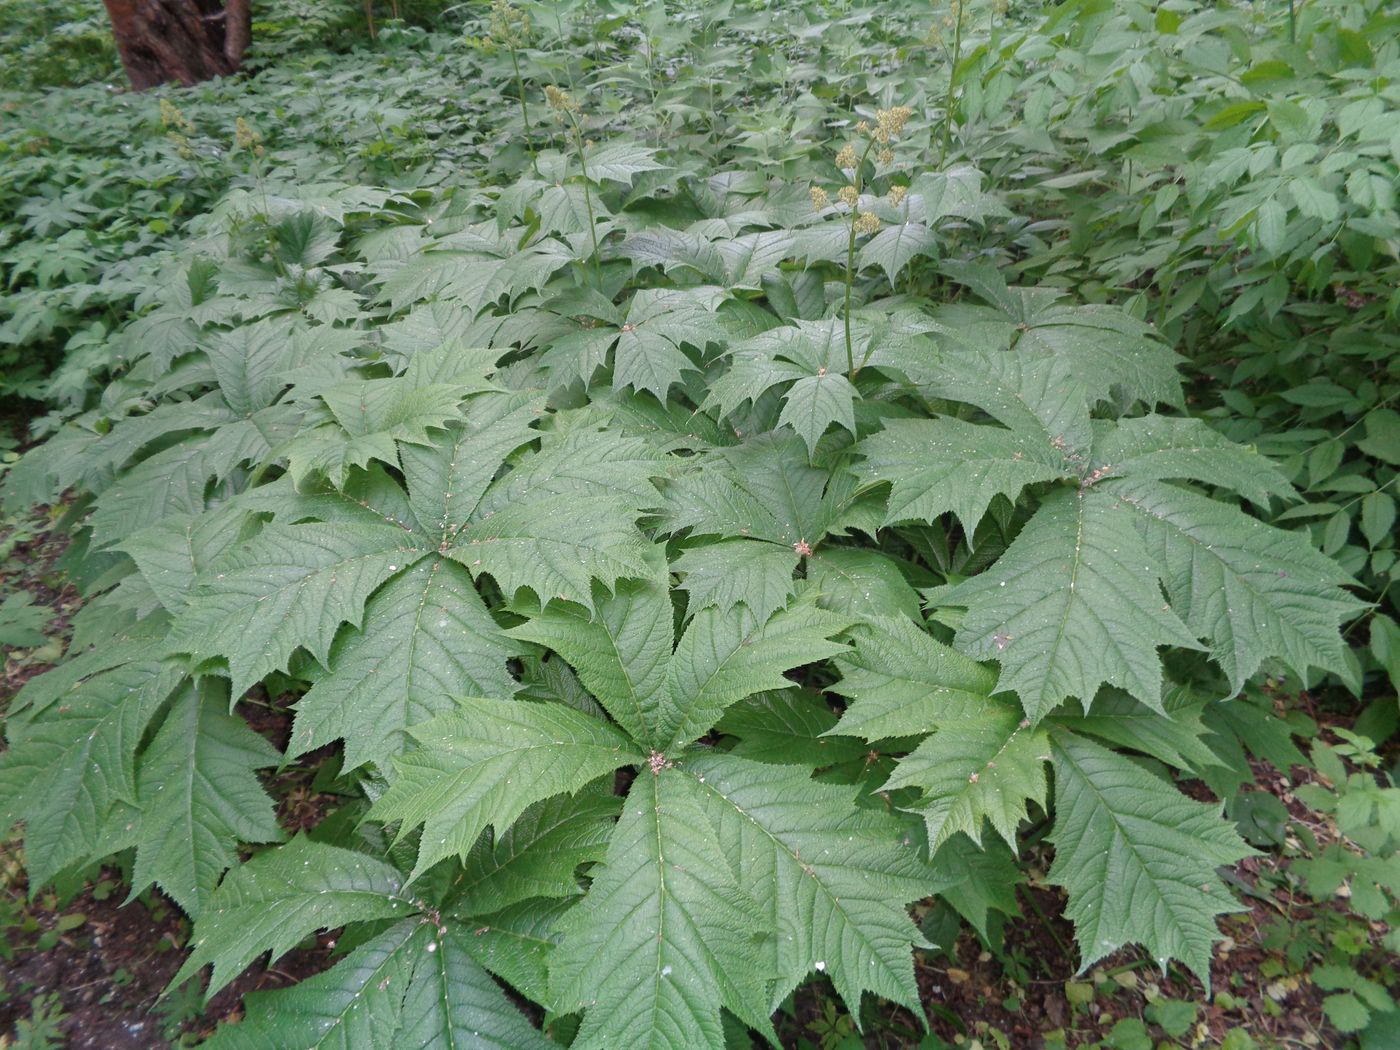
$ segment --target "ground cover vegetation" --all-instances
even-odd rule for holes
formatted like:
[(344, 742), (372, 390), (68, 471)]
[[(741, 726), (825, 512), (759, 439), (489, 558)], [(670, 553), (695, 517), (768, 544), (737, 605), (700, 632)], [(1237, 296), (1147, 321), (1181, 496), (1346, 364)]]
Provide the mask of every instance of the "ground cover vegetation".
[[(1400, 463), (1400, 15), (1382, 2), (965, 4), (401, 4), (368, 26), (362, 5), (257, 4), (245, 74), (192, 87), (125, 93), (97, 9), (67, 3), (7, 41), (0, 122), (0, 389), (17, 419), (4, 468), (6, 581), (0, 639), (10, 650), (0, 797), (31, 899), (120, 891), (185, 916), (189, 954), (169, 979), (164, 1037), (216, 1047), (1022, 1046), (1395, 1045), (1399, 825), (1395, 485)], [(325, 966), (287, 989), (253, 994), (222, 1026), (181, 1026), (249, 967), (302, 945), (325, 948)], [(36, 997), (13, 1038), (43, 1047), (62, 1010)], [(6, 906), (19, 940), (63, 937), (18, 900)], [(1026, 1007), (1037, 983), (1062, 996), (1038, 1016)]]

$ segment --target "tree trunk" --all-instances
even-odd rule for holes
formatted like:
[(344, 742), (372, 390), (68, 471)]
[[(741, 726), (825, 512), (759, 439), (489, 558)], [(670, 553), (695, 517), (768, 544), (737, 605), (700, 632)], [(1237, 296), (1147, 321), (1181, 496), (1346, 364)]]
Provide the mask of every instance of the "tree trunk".
[(237, 71), (250, 38), (250, 0), (113, 0), (104, 0), (112, 25), (117, 46), (133, 88), (140, 91), (171, 80), (187, 85)]

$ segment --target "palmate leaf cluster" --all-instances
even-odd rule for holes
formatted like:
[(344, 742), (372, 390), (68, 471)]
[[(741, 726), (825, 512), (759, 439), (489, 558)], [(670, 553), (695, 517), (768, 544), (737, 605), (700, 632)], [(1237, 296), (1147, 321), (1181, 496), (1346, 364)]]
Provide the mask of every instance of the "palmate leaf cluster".
[[(209, 993), (318, 930), (345, 928), (335, 966), (291, 989), (250, 998), (247, 1019), (216, 1034), (211, 1046), (723, 1047), (736, 1026), (775, 1042), (771, 1015), (804, 980), (828, 980), (855, 1015), (867, 991), (922, 1015), (913, 954), (927, 947), (908, 905), (939, 895), (985, 935), (990, 912), (1011, 911), (1026, 821), (1045, 818), (1084, 966), (1130, 943), (1208, 979), (1217, 916), (1235, 907), (1218, 871), (1249, 853), (1230, 823), (1171, 784), (1173, 769), (1228, 787), (1244, 765), (1241, 730), (1273, 715), (1236, 696), (1262, 665), (1350, 674), (1338, 625), (1360, 611), (1347, 575), (1301, 537), (1262, 520), (1297, 495), (1268, 459), (1186, 415), (1175, 355), (1153, 328), (1124, 311), (1009, 282), (969, 248), (1012, 214), (971, 165), (923, 171), (938, 126), (923, 107), (896, 148), (905, 194), (864, 201), (886, 224), (857, 245), (852, 314), (843, 314), (849, 224), (812, 206), (805, 188), (739, 167), (696, 178), (684, 148), (599, 123), (583, 157), (541, 143), (525, 175), (455, 187), (300, 185), (289, 168), (226, 198), (200, 238), (171, 261), (159, 299), (125, 331), (122, 367), (96, 407), (70, 421), (7, 476), (7, 499), (21, 506), (72, 493), (70, 571), (86, 593), (67, 663), (27, 684), (10, 709), (0, 791), (36, 886), (114, 855), (130, 861), (134, 891), (159, 885), (195, 922), (183, 980), (212, 967)], [(318, 766), (339, 807), (311, 832), (287, 836), (260, 773), (290, 763)], [(284, 750), (247, 725), (245, 697), (292, 707)]]

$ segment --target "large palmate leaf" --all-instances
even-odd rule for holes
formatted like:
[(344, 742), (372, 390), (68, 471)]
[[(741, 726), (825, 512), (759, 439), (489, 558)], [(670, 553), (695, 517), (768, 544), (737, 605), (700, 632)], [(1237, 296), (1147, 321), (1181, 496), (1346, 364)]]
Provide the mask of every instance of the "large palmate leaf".
[(461, 698), (453, 711), (409, 730), (421, 747), (398, 757), (389, 790), (371, 807), (370, 817), (385, 823), (400, 822), (400, 837), (420, 826), (424, 827), (412, 879), (447, 856), (465, 856), (489, 823), (500, 836), (531, 803), (571, 791), (620, 766), (640, 762), (644, 755), (615, 728), (598, 719), (560, 704)]
[(816, 375), (803, 377), (789, 387), (785, 395), (785, 403), (779, 419), (780, 424), (790, 426), (805, 442), (810, 452), (814, 454), (818, 441), (832, 423), (836, 423), (853, 433), (855, 429), (854, 402), (857, 390), (845, 376), (838, 372), (823, 371)]
[(1163, 968), (1169, 959), (1180, 959), (1208, 985), (1212, 946), (1220, 937), (1215, 916), (1238, 909), (1215, 869), (1236, 862), (1251, 852), (1231, 825), (1220, 817), (1220, 806), (1194, 802), (1134, 762), (1073, 734), (1058, 730), (1054, 735), (1056, 825), (1050, 835), (1057, 852), (1049, 879), (1069, 891), (1067, 913), (1075, 924), (1083, 969), (1128, 942), (1142, 943)]
[(757, 620), (763, 621), (786, 604), (794, 588), (793, 572), (799, 560), (797, 552), (774, 544), (739, 538), (688, 549), (674, 563), (675, 570), (683, 576), (679, 587), (687, 592), (691, 610), (697, 610), (712, 606), (725, 615), (739, 604), (746, 605)]
[(362, 629), (342, 636), (331, 652), (331, 670), (300, 699), (288, 754), (294, 757), (343, 738), (346, 769), (368, 763), (385, 766), (389, 757), (405, 749), (405, 730), (438, 714), (454, 710), (453, 697), (466, 695), (509, 696), (517, 686), (506, 665), (517, 649), (495, 624), (463, 568), (443, 558), (431, 558), (420, 562), (385, 585), (366, 605)]
[(988, 821), (1014, 851), (1019, 823), (1027, 817), (1027, 800), (1044, 807), (1046, 788), (1045, 764), (1049, 758), (1049, 743), (1045, 733), (1023, 724), (1021, 712), (1003, 704), (989, 704), (969, 717), (947, 720), (915, 750), (900, 760), (885, 789), (920, 788), (923, 796), (910, 810), (925, 817), (931, 849), (936, 850), (953, 835), (962, 832), (980, 847), (983, 822)]
[(602, 867), (595, 869), (591, 891), (563, 920), (563, 939), (550, 964), (550, 990), (561, 1011), (584, 1010), (583, 1024), (573, 1046), (578, 1050), (608, 1050), (619, 1045), (664, 1050), (724, 1050), (721, 1006), (772, 1037), (768, 1020), (772, 972), (763, 962), (772, 945), (765, 944), (763, 912), (741, 888), (706, 813), (701, 784), (681, 770), (661, 768), (655, 774), (643, 770), (632, 787)]
[(485, 915), (536, 897), (571, 897), (583, 892), (575, 873), (580, 864), (601, 860), (623, 800), (610, 792), (611, 784), (603, 780), (572, 795), (558, 795), (529, 807), (505, 832), (480, 839), (464, 861), (462, 873), (453, 880), (454, 910), (471, 915)]
[(910, 945), (923, 943), (905, 908), (906, 903), (931, 893), (933, 876), (902, 823), (883, 812), (856, 808), (853, 788), (816, 783), (802, 767), (763, 764), (719, 754), (687, 757), (680, 769), (690, 777), (727, 855), (735, 858), (741, 885), (762, 888), (760, 902), (776, 953), (774, 1005), (812, 971), (827, 972), (853, 1015), (858, 1013), (862, 991), (869, 990), (917, 1011), (919, 1000)]
[(904, 618), (873, 617), (869, 625), (853, 632), (853, 650), (838, 655), (834, 661), (842, 676), (830, 689), (851, 700), (834, 732), (871, 741), (926, 733), (942, 725), (979, 717), (989, 706), (988, 698), (997, 684), (997, 674), (931, 637), (923, 628)]
[(1258, 505), (1267, 505), (1270, 496), (1295, 499), (1292, 487), (1273, 463), (1255, 450), (1231, 442), (1199, 420), (1153, 415), (1121, 420), (1109, 427), (1103, 426), (1093, 448), (1093, 473), (1144, 481), (1156, 479), (1189, 479), (1236, 491)]
[(459, 418), (462, 398), (472, 390), (468, 385), (453, 383), (416, 383), (406, 376), (389, 379), (359, 380), (338, 384), (321, 395), (334, 421), (301, 436), (287, 449), (292, 475), (299, 479), (313, 472), (323, 473), (342, 484), (351, 468), (367, 466), (372, 460), (395, 466), (397, 443), (430, 444), (430, 433)]
[(140, 762), (137, 799), (141, 815), (132, 883), (133, 894), (156, 882), (191, 916), (204, 912), (223, 872), (238, 861), (237, 845), (278, 841), (282, 837), (272, 802), (253, 771), (279, 763), (281, 754), (240, 719), (229, 715), (222, 690), (187, 688), (179, 695)]
[(410, 535), (387, 525), (330, 525), (310, 523), (295, 525), (274, 524), (212, 566), (197, 582), (195, 595), (172, 636), (173, 646), (202, 658), (224, 657), (228, 661), (235, 698), (271, 671), (283, 669), (295, 648), (303, 647), (324, 664), (341, 623), (360, 625), (365, 601), (384, 580), (421, 558), (427, 552), (413, 546)]
[(945, 511), (955, 513), (968, 535), (974, 533), (992, 499), (998, 494), (1014, 500), (1027, 484), (1053, 480), (1075, 473), (1061, 452), (1037, 436), (945, 418), (934, 420), (894, 420), (860, 446), (864, 458), (862, 477), (873, 483), (888, 479), (892, 486), (884, 522), (915, 521), (930, 522)]
[(724, 614), (713, 606), (697, 613), (680, 639), (667, 670), (667, 699), (660, 707), (655, 735), (662, 751), (694, 739), (710, 728), (730, 705), (757, 691), (787, 687), (786, 671), (840, 653), (846, 646), (829, 640), (850, 622), (807, 603), (779, 611), (763, 623), (743, 608)]
[(673, 616), (670, 599), (655, 563), (644, 578), (620, 583), (614, 594), (597, 600), (595, 615), (576, 605), (553, 603), (510, 632), (513, 637), (549, 646), (573, 667), (584, 686), (634, 741), (650, 743), (658, 741), (660, 712), (666, 696), (666, 677), (673, 644)]
[(1279, 657), (1299, 672), (1313, 665), (1348, 675), (1338, 623), (1358, 613), (1363, 605), (1340, 588), (1352, 579), (1297, 534), (1272, 528), (1234, 508), (1178, 487), (1149, 481), (1136, 483), (1124, 480), (1110, 483), (1104, 493), (1135, 513), (1147, 546), (1162, 572), (1173, 605), (1193, 632), (1210, 641), (1211, 651), (1236, 691), (1269, 657)]
[(891, 614), (905, 617), (914, 622), (922, 622), (920, 597), (905, 575), (906, 564), (874, 550), (848, 546), (828, 546), (808, 557), (806, 564), (807, 588), (821, 607), (840, 614), (863, 619), (883, 618)]
[(756, 402), (770, 388), (787, 383), (779, 425), (789, 426), (802, 437), (810, 453), (814, 454), (817, 442), (833, 421), (855, 433), (854, 404), (858, 392), (844, 373), (848, 367), (842, 326), (834, 320), (816, 322), (802, 321), (769, 330), (729, 348), (730, 369), (711, 385), (705, 404), (717, 407), (722, 415), (731, 413), (747, 401)]
[(1147, 325), (1119, 309), (1107, 306), (1060, 303), (1062, 293), (1055, 289), (1008, 287), (999, 272), (980, 264), (949, 264), (946, 268), (996, 308), (995, 313), (959, 306), (940, 314), (958, 341), (975, 348), (1014, 349), (1019, 356), (1046, 358), (1060, 363), (1094, 401), (1110, 399), (1115, 387), (1150, 406), (1160, 402), (1179, 406), (1183, 401), (1176, 366), (1180, 359)]
[(858, 739), (829, 734), (838, 720), (823, 697), (794, 688), (779, 691), (758, 693), (741, 701), (728, 709), (715, 729), (736, 739), (731, 754), (760, 761), (822, 767), (846, 761), (868, 752)]
[(187, 606), (195, 579), (242, 537), (246, 522), (244, 516), (236, 511), (231, 513), (199, 514), (174, 514), (127, 537), (118, 548), (131, 556), (146, 581), (165, 608), (173, 613), (181, 612)]
[(34, 683), (57, 695), (48, 704), (44, 693), (26, 690), (31, 704), (18, 716), (11, 715), (7, 728), (8, 749), (0, 759), (0, 788), (4, 792), (6, 825), (17, 818), (25, 821), (25, 853), (32, 885), (40, 886), (69, 865), (89, 859), (99, 848), (107, 821), (117, 806), (137, 800), (136, 761), (141, 738), (163, 702), (184, 676), (178, 668), (155, 661), (133, 661), (100, 672), (63, 690), (64, 669), (51, 673), (58, 681)]
[(485, 394), (468, 401), (465, 421), (449, 428), (440, 440), (426, 446), (407, 444), (400, 447), (399, 454), (414, 516), (423, 532), (441, 539), (452, 535), (466, 523), (507, 457), (539, 435), (531, 426), (537, 418), (537, 405), (526, 395)]
[(636, 529), (634, 512), (618, 499), (561, 495), (509, 505), (459, 531), (447, 555), (467, 566), (475, 576), (487, 572), (510, 594), (522, 588), (532, 590), (542, 603), (555, 598), (591, 605), (591, 582), (596, 579), (611, 588), (619, 578), (646, 573), (646, 543)]
[(727, 707), (751, 693), (788, 686), (784, 671), (822, 659), (845, 648), (829, 640), (849, 622), (808, 603), (788, 608), (760, 621), (743, 605), (724, 612), (712, 605), (697, 611), (672, 652), (672, 610), (669, 596), (653, 565), (651, 579), (620, 584), (616, 595), (599, 599), (597, 616), (590, 618), (580, 607), (552, 606), (511, 632), (516, 637), (549, 645), (570, 662), (585, 685), (634, 740), (664, 753), (697, 737), (711, 727)]
[(411, 896), (402, 891), (403, 878), (395, 868), (371, 856), (297, 837), (284, 845), (261, 853), (228, 874), (195, 924), (192, 940), (194, 949), (170, 985), (176, 987), (208, 964), (214, 965), (206, 996), (211, 997), (264, 951), (270, 951), (273, 962), (311, 932), (359, 921), (407, 917), (419, 910)]
[(1017, 691), (1031, 720), (1037, 720), (1071, 695), (1089, 703), (1103, 683), (1121, 687), (1150, 706), (1160, 708), (1163, 679), (1157, 646), (1199, 647), (1194, 637), (1165, 604), (1158, 580), (1159, 575), (1130, 515), (1104, 492), (1060, 490), (1049, 495), (1006, 553), (991, 569), (943, 593), (944, 601), (968, 607), (956, 639), (960, 648), (978, 658), (1000, 661), (999, 688)]
[(768, 434), (697, 460), (694, 471), (682, 475), (666, 488), (665, 525), (673, 531), (689, 528), (696, 535), (727, 537), (751, 537), (791, 547), (803, 541), (812, 546), (839, 521), (852, 495), (839, 476), (834, 478), (829, 470), (811, 466), (806, 445), (794, 434)]
[(858, 264), (862, 269), (872, 266), (879, 266), (885, 273), (890, 283), (894, 285), (900, 273), (915, 257), (934, 255), (938, 244), (937, 236), (931, 229), (919, 222), (906, 221), (888, 225), (878, 231), (861, 249), (858, 256)]
[(286, 1050), (291, 1047), (319, 1050), (540, 1050), (554, 1045), (533, 1028), (492, 979), (471, 957), (472, 933), (459, 928), (442, 934), (431, 925), (416, 920), (399, 922), (355, 949), (331, 969), (289, 988), (250, 995), (246, 1019), (235, 1025), (224, 1025), (207, 1045), (215, 1050)]

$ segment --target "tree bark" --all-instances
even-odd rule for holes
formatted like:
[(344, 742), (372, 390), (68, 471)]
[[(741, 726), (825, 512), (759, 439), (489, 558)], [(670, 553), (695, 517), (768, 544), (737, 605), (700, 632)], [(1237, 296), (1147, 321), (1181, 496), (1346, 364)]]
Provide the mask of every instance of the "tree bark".
[(140, 91), (171, 80), (186, 85), (233, 73), (239, 68), (251, 34), (249, 0), (120, 0), (104, 0), (112, 25), (117, 46), (133, 88)]

